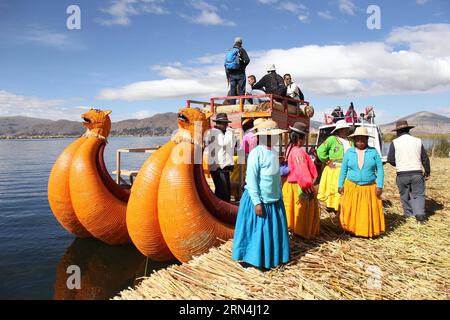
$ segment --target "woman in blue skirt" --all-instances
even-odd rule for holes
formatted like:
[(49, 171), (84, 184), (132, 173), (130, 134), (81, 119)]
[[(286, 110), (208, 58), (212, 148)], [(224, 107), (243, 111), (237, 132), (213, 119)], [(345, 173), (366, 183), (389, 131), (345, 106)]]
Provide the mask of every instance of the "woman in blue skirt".
[(247, 160), (246, 182), (245, 191), (241, 199), (236, 223), (233, 247), (232, 260), (241, 261), (259, 268), (268, 269), (289, 261), (289, 239), (286, 215), (283, 201), (279, 163), (278, 151), (272, 149), (272, 144), (279, 135), (287, 131), (279, 129), (277, 123), (269, 119), (259, 126), (256, 135), (258, 139), (258, 146), (251, 151)]

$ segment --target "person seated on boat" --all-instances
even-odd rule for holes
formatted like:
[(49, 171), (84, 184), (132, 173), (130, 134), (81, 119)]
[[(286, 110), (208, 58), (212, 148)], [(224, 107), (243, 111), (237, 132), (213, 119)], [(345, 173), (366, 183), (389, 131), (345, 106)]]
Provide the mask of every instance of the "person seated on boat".
[[(249, 95), (264, 95), (267, 93), (263, 90), (259, 89), (254, 89), (253, 87), (256, 82), (256, 78), (254, 75), (250, 75), (247, 79), (247, 84), (248, 82), (249, 87), (246, 94)], [(257, 105), (261, 103), (266, 101), (270, 101), (270, 97), (262, 97), (260, 98), (250, 98), (246, 100), (248, 100), (250, 104), (255, 104)]]
[(304, 101), (304, 96), (301, 90), (298, 85), (294, 82), (293, 83), (292, 78), (290, 74), (285, 74), (283, 77), (285, 85), (286, 85), (287, 91), (286, 95), (291, 98), (298, 100)]
[(337, 106), (333, 111), (331, 114), (331, 115), (333, 118), (333, 123), (335, 123), (340, 120), (344, 119), (344, 114), (341, 106)]
[(264, 90), (266, 94), (272, 94), (280, 96), (286, 96), (287, 89), (284, 83), (283, 79), (280, 75), (276, 73), (276, 68), (274, 64), (273, 64), (268, 67), (266, 75), (251, 87), (254, 89), (260, 89)]
[(267, 120), (259, 126), (256, 134), (258, 138), (258, 146), (250, 152), (247, 163), (245, 191), (240, 201), (234, 235), (232, 254), (232, 259), (262, 269), (269, 269), (289, 261), (290, 248), (286, 214), (281, 191), (281, 180), (279, 166), (279, 154), (275, 147), (275, 142), (279, 135), (288, 131), (280, 129), (275, 121)]
[(365, 112), (364, 117), (366, 121), (370, 122), (374, 120), (375, 116), (375, 114), (373, 106), (369, 106), (365, 108)]
[(232, 172), (234, 168), (234, 162), (233, 158), (235, 149), (236, 142), (233, 128), (229, 128), (229, 123), (232, 123), (228, 119), (227, 114), (223, 113), (218, 113), (216, 117), (213, 121), (216, 123), (215, 127), (207, 131), (205, 135), (205, 150), (207, 154), (208, 160), (209, 171), (213, 179), (215, 187), (215, 195), (219, 198), (230, 203), (231, 197), (230, 172)]
[(354, 123), (358, 122), (358, 115), (354, 108), (353, 102), (351, 102), (351, 103), (348, 110), (345, 115), (345, 119), (347, 123)]
[(340, 204), (340, 195), (338, 192), (338, 181), (341, 163), (345, 153), (351, 146), (351, 142), (347, 139), (350, 129), (350, 125), (345, 120), (341, 120), (336, 123), (336, 127), (331, 133), (332, 135), (327, 138), (317, 149), (317, 155), (320, 161), (326, 165), (321, 177), (319, 188), (318, 197), (319, 201), (324, 202), (329, 211), (337, 212)]
[(345, 153), (339, 177), (339, 192), (342, 197), (342, 202), (339, 215), (339, 224), (344, 231), (356, 236), (372, 238), (381, 234), (385, 231), (385, 222), (381, 197), (383, 191), (384, 177), (384, 170), (382, 160), (376, 148), (368, 147), (368, 140), (370, 136), (366, 127), (358, 127), (353, 135), (349, 136), (355, 139), (355, 146), (351, 148)]
[(284, 182), (282, 191), (288, 223), (288, 227), (293, 233), (306, 239), (312, 239), (319, 235), (320, 223), (320, 213), (318, 201), (315, 195), (314, 187), (314, 183), (318, 176), (317, 170), (315, 165), (311, 158), (303, 148), (308, 131), (308, 126), (300, 122), (296, 122), (292, 128), (291, 126), (290, 141), (286, 151), (289, 171), (287, 178)]

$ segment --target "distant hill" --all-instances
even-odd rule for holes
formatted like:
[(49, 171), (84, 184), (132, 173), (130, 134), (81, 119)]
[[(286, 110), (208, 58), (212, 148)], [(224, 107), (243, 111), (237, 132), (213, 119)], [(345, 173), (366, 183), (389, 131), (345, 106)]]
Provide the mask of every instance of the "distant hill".
[[(0, 117), (0, 137), (41, 136), (45, 137), (52, 136), (78, 136), (85, 132), (85, 129), (80, 122), (76, 121), (61, 120), (55, 121), (50, 120), (19, 116), (12, 117)], [(161, 113), (145, 119), (131, 119), (112, 123), (111, 135), (154, 136), (167, 136), (177, 129), (177, 113)], [(450, 134), (450, 118), (429, 112), (419, 112), (403, 118), (416, 127), (413, 132), (417, 134), (430, 134), (443, 133)], [(381, 126), (383, 132), (388, 132), (395, 127), (395, 123), (390, 123)], [(311, 132), (316, 132), (322, 123), (315, 121), (311, 121)]]
[[(81, 121), (74, 121), (62, 120), (54, 121), (50, 120), (19, 116), (12, 117), (0, 117), (0, 136), (6, 137), (33, 136), (77, 136), (83, 134), (86, 129), (82, 126)], [(177, 127), (176, 113), (161, 113), (149, 118), (141, 119), (133, 119), (116, 122), (112, 124), (112, 128), (111, 135), (140, 135), (163, 136), (170, 135)]]
[[(415, 134), (450, 134), (450, 118), (445, 116), (436, 114), (431, 112), (424, 112), (418, 112), (400, 119), (398, 120), (407, 120), (410, 125), (415, 126), (412, 132)], [(395, 128), (395, 122), (390, 123), (386, 124), (380, 126), (383, 133), (389, 132)]]

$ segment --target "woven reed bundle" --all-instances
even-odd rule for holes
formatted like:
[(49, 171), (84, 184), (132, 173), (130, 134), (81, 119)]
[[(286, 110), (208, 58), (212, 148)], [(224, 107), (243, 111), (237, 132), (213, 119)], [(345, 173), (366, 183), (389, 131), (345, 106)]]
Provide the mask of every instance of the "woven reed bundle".
[(450, 225), (450, 184), (447, 173), (450, 168), (450, 159), (432, 159), (432, 177), (427, 183), (427, 212), (434, 212), (427, 225), (417, 225), (414, 219), (404, 219), (395, 180), (395, 173), (392, 167), (386, 164), (386, 184), (383, 197), (386, 216), (387, 231), (385, 235), (376, 239), (365, 239), (352, 237), (343, 233), (338, 226), (335, 216), (322, 211), (321, 232), (319, 239), (308, 241), (293, 237), (291, 243), (291, 261), (286, 265), (263, 273), (255, 268), (244, 268), (239, 264), (231, 260), (232, 240), (185, 264), (172, 266), (154, 273), (137, 287), (123, 291), (114, 299), (450, 299)]

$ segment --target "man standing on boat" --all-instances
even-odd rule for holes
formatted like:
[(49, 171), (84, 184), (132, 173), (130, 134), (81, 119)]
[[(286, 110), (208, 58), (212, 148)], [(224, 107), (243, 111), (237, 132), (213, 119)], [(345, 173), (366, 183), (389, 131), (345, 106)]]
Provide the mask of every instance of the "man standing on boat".
[(209, 168), (215, 187), (215, 195), (219, 198), (229, 203), (231, 199), (231, 189), (230, 174), (234, 169), (234, 159), (233, 159), (236, 141), (233, 129), (228, 126), (231, 121), (228, 120), (227, 114), (223, 113), (218, 113), (215, 120), (213, 120), (216, 124), (214, 128), (207, 131), (205, 135), (205, 151), (207, 155)]
[[(397, 171), (397, 184), (400, 194), (401, 201), (404, 209), (404, 214), (408, 217), (414, 216), (419, 224), (423, 224), (426, 220), (425, 207), (425, 181), (430, 175), (431, 170), (429, 158), (423, 145), (421, 139), (411, 136), (409, 131), (415, 126), (410, 126), (407, 121), (401, 120), (396, 123), (396, 127), (393, 131), (397, 132), (397, 138), (393, 140), (390, 146), (387, 162), (396, 167)], [(422, 172), (424, 167), (425, 173)]]
[[(245, 95), (246, 75), (245, 71), (247, 66), (250, 62), (249, 56), (246, 51), (242, 46), (242, 40), (240, 37), (236, 37), (234, 42), (234, 46), (227, 53), (225, 59), (225, 69), (227, 80), (229, 85), (229, 89), (228, 96), (241, 96)], [(236, 104), (236, 100), (234, 98), (233, 100), (229, 100), (230, 104)]]

